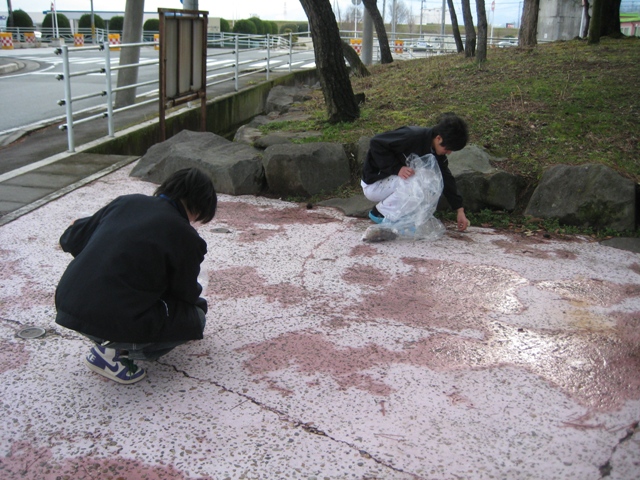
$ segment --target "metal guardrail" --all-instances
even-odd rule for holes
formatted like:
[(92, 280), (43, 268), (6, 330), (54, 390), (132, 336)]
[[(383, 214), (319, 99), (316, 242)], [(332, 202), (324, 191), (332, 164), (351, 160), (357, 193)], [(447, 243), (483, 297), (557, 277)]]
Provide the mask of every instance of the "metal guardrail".
[[(59, 100), (58, 104), (65, 107), (66, 115), (66, 122), (58, 128), (67, 132), (68, 152), (75, 152), (74, 126), (100, 118), (107, 118), (108, 137), (115, 136), (114, 115), (121, 112), (159, 101), (159, 94), (149, 99), (139, 101), (142, 96), (137, 96), (134, 104), (119, 108), (114, 108), (114, 92), (150, 85), (159, 85), (159, 77), (151, 81), (113, 88), (111, 72), (128, 68), (157, 67), (159, 60), (143, 61), (129, 65), (111, 66), (111, 49), (142, 47), (157, 47), (158, 42), (147, 42), (111, 45), (106, 41), (98, 45), (71, 47), (66, 45), (56, 48), (55, 53), (62, 56), (63, 73), (57, 76), (57, 80), (64, 82), (64, 99)], [(226, 48), (226, 52), (208, 52), (207, 59), (225, 55), (233, 55), (233, 63), (220, 66), (213, 66), (206, 70), (207, 87), (233, 81), (235, 91), (239, 90), (239, 78), (266, 72), (267, 81), (273, 68), (273, 59), (280, 57), (288, 57), (287, 61), (289, 73), (294, 69), (293, 56), (298, 53), (307, 52), (310, 45), (302, 46), (302, 42), (296, 42), (293, 36), (225, 34), (209, 38), (208, 45), (213, 50), (217, 47)], [(72, 72), (70, 68), (70, 58), (75, 53), (89, 50), (104, 51), (104, 65), (96, 69)], [(105, 74), (105, 89), (84, 95), (72, 97), (72, 80), (91, 74)], [(94, 97), (106, 97), (106, 104), (96, 107), (104, 111), (79, 119), (74, 119), (74, 104)], [(247, 53), (266, 50), (266, 56), (261, 58), (242, 59)], [(250, 64), (254, 64), (265, 60), (264, 68), (245, 69)], [(218, 75), (214, 72), (229, 68), (233, 69)], [(230, 51), (228, 45), (232, 41), (233, 45)], [(278, 62), (279, 67), (283, 66), (282, 62)]]

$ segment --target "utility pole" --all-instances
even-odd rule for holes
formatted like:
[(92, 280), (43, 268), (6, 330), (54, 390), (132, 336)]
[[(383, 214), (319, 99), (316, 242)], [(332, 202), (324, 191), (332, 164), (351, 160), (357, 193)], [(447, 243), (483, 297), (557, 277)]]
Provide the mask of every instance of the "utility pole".
[(420, 32), (420, 37), (422, 40), (422, 34), (423, 16), (424, 4), (424, 0), (421, 0), (420, 7), (420, 29), (419, 34)]

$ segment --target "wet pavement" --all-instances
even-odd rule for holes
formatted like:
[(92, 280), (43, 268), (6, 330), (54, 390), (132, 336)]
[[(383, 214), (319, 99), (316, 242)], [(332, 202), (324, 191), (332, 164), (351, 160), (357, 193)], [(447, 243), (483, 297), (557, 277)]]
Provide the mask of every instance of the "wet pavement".
[[(92, 373), (82, 362), (91, 345), (78, 335), (55, 325), (53, 295), (58, 280), (71, 258), (56, 244), (61, 233), (75, 218), (92, 213), (117, 195), (138, 192), (150, 194), (156, 186), (128, 177), (132, 163), (58, 197), (0, 227), (0, 374), (1, 378), (0, 479), (214, 479), (235, 478), (484, 479), (638, 479), (640, 463), (640, 255), (578, 237), (568, 239), (529, 237), (473, 227), (464, 235), (449, 229), (444, 238), (431, 243), (406, 240), (368, 244), (360, 240), (370, 221), (344, 216), (340, 211), (257, 197), (221, 197), (218, 214), (212, 223), (198, 228), (210, 247), (200, 277), (210, 307), (204, 340), (181, 346), (155, 363), (141, 363), (149, 374), (140, 384), (121, 386)], [(42, 338), (21, 339), (16, 332), (29, 325), (47, 330)]]

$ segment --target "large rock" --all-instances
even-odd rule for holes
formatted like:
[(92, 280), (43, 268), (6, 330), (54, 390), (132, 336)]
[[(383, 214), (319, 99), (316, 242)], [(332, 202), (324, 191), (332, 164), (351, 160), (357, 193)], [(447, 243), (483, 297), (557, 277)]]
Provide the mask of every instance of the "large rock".
[(635, 185), (633, 181), (623, 177), (607, 166), (589, 164), (580, 166), (557, 165), (545, 171), (526, 208), (525, 214), (542, 218), (557, 218), (560, 223), (575, 226), (601, 228), (609, 228), (621, 231), (635, 229)]
[(289, 195), (298, 196), (311, 196), (323, 192), (330, 192), (348, 182), (350, 178), (349, 161), (341, 145), (328, 143), (311, 143), (307, 144), (283, 144), (270, 146), (264, 151), (263, 162), (266, 179), (270, 192), (285, 196)]
[(310, 99), (312, 90), (310, 88), (289, 86), (276, 86), (271, 89), (266, 100), (265, 109), (267, 113), (272, 112), (287, 113), (294, 103), (298, 103)]
[(185, 130), (171, 138), (150, 148), (132, 171), (130, 175), (158, 184), (180, 168), (197, 167), (206, 172), (211, 176), (217, 192), (232, 195), (256, 195), (262, 191), (264, 184), (264, 173), (259, 151), (248, 145), (229, 141), (225, 138), (209, 132), (196, 132)]

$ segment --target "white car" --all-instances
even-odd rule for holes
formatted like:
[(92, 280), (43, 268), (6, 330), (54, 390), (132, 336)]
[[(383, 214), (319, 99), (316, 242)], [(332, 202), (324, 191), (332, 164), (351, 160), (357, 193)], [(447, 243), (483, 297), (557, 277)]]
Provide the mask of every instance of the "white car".
[(516, 47), (518, 46), (518, 42), (516, 41), (510, 41), (504, 40), (506, 41), (502, 41), (497, 44), (498, 48), (505, 48), (512, 47)]

